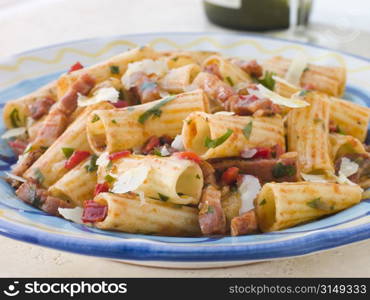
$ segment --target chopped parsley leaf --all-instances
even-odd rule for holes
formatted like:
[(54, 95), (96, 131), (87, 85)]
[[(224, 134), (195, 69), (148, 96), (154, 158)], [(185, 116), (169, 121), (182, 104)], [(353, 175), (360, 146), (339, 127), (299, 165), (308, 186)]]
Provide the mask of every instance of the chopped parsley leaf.
[(265, 205), (266, 203), (266, 199), (264, 199), (258, 204), (261, 206)]
[(266, 71), (263, 78), (261, 79), (257, 79), (258, 82), (263, 85), (267, 88), (271, 90), (273, 90), (275, 85), (275, 80), (273, 78), (274, 75), (277, 75), (273, 72)]
[(94, 155), (93, 154), (90, 160), (90, 163), (89, 164), (85, 166), (86, 171), (89, 172), (93, 172), (97, 170), (98, 169), (98, 165), (97, 167), (96, 162), (98, 158), (98, 156)]
[(243, 133), (246, 138), (249, 139), (250, 136), (252, 131), (253, 125), (253, 121), (250, 121), (243, 129)]
[(330, 206), (326, 203), (321, 200), (321, 197), (319, 197), (307, 202), (307, 204), (308, 206), (314, 209), (324, 210), (325, 211), (329, 211), (334, 209), (334, 205)]
[(39, 184), (42, 184), (45, 179), (44, 175), (41, 172), (39, 168), (38, 168), (34, 171), (34, 175), (36, 180)]
[(160, 193), (158, 193), (159, 199), (162, 201), (167, 202), (165, 201), (169, 200), (169, 197), (164, 195)]
[(114, 124), (117, 124), (117, 121), (114, 119), (110, 121)]
[(229, 85), (233, 87), (234, 85), (234, 83), (232, 79), (230, 78), (232, 77), (227, 76), (226, 79)]
[(215, 148), (220, 145), (222, 144), (232, 135), (233, 131), (234, 130), (228, 129), (227, 129), (226, 133), (218, 138), (217, 138), (213, 140), (208, 137), (206, 137), (205, 143), (204, 145), (208, 148)]
[(114, 66), (110, 66), (110, 70), (111, 74), (119, 74), (120, 72), (119, 66), (118, 66), (112, 65)]
[(153, 116), (154, 117), (160, 117), (162, 113), (163, 112), (159, 109), (163, 106), (177, 97), (174, 96), (169, 96), (162, 100), (151, 108), (139, 116), (138, 121), (139, 123), (144, 124), (146, 120)]
[(92, 119), (91, 123), (94, 123), (100, 120), (100, 117), (97, 115), (95, 113)]
[(74, 150), (75, 149), (71, 148), (66, 147), (61, 149), (66, 159), (67, 159), (73, 154)]
[(291, 165), (284, 165), (283, 163), (279, 162), (274, 166), (272, 170), (272, 174), (274, 178), (280, 178), (286, 176), (293, 176), (296, 174), (296, 170), (295, 166)]
[(19, 127), (21, 124), (21, 120), (20, 118), (18, 109), (14, 108), (11, 112), (10, 114), (10, 118), (12, 126), (15, 127)]
[(113, 183), (116, 179), (112, 176), (108, 174), (109, 175), (107, 175), (104, 177), (106, 182), (111, 183)]
[(207, 212), (205, 213), (209, 214), (213, 214), (214, 212), (214, 208), (210, 206), (209, 205)]

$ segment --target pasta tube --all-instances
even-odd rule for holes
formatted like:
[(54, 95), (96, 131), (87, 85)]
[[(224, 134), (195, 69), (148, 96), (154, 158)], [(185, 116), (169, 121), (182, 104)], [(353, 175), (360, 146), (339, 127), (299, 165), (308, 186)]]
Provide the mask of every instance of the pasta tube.
[(47, 150), (25, 173), (24, 176), (27, 179), (34, 179), (38, 174), (42, 174), (44, 179), (42, 183), (44, 187), (49, 187), (62, 177), (68, 171), (64, 166), (66, 158), (61, 148), (69, 148), (84, 151), (91, 151), (86, 135), (86, 122), (87, 118), (92, 111), (99, 108), (102, 109), (108, 109), (112, 108), (112, 105), (106, 102), (103, 102), (87, 107), (84, 111), (64, 132)]
[(350, 207), (360, 202), (362, 193), (362, 189), (356, 185), (343, 185), (334, 183), (300, 182), (298, 183), (268, 183), (264, 185), (258, 197), (255, 202), (255, 207), (259, 228), (264, 232), (268, 232), (291, 227), (304, 222), (310, 221), (325, 215), (333, 214)]
[(305, 95), (305, 100), (310, 103), (310, 106), (291, 110), (288, 115), (288, 147), (289, 151), (294, 151), (298, 153), (298, 167), (299, 171), (304, 173), (325, 174), (333, 174), (334, 172), (333, 164), (330, 157), (329, 138), (329, 121), (330, 103), (328, 98), (326, 95), (315, 92), (310, 92)]
[(195, 64), (189, 64), (178, 68), (172, 69), (163, 77), (159, 84), (162, 89), (171, 93), (178, 93), (185, 92), (186, 90), (191, 84), (196, 76), (200, 71), (200, 67)]
[(91, 114), (87, 123), (87, 132), (89, 143), (94, 152), (100, 154), (107, 150), (110, 153), (143, 145), (148, 138), (153, 135), (159, 136), (166, 135), (174, 137), (181, 132), (182, 124), (183, 120), (192, 112), (197, 111), (208, 111), (208, 101), (202, 89), (196, 91), (185, 93), (144, 104), (130, 107), (123, 110), (96, 110)]
[[(203, 174), (201, 169), (198, 164), (190, 160), (180, 159), (173, 156), (169, 157), (145, 156), (136, 155), (120, 159), (114, 164), (112, 169), (108, 174), (117, 179), (112, 190), (115, 193), (125, 193), (129, 191), (136, 192), (143, 192), (145, 196), (154, 199), (171, 202), (179, 204), (198, 204), (200, 199), (203, 186)], [(147, 171), (136, 185), (132, 187), (129, 177), (138, 178), (146, 168)], [(99, 182), (104, 181), (107, 173), (104, 168), (99, 168)]]
[(213, 65), (216, 65), (223, 80), (227, 83), (232, 86), (237, 85), (241, 83), (252, 83), (251, 77), (245, 72), (241, 68), (225, 59), (220, 56), (215, 55), (209, 57), (203, 62), (202, 67), (204, 70)]
[(59, 100), (68, 90), (71, 86), (77, 79), (81, 75), (85, 73), (89, 74), (90, 76), (94, 78), (96, 85), (112, 77), (120, 78), (124, 73), (127, 69), (129, 63), (145, 59), (156, 59), (159, 55), (155, 50), (147, 46), (143, 46), (145, 47), (136, 48), (132, 50), (125, 52), (115, 56), (104, 62), (94, 65), (90, 67), (62, 75), (58, 80), (57, 85), (57, 95)]
[(3, 119), (6, 127), (9, 128), (19, 127), (23, 127), (27, 125), (27, 117), (30, 116), (30, 112), (29, 107), (38, 99), (47, 97), (52, 99), (56, 99), (56, 82), (54, 81), (44, 86), (32, 93), (15, 100), (9, 101), (5, 104), (3, 111)]
[(51, 186), (48, 190), (50, 195), (61, 199), (68, 202), (74, 206), (82, 207), (85, 200), (88, 200), (93, 198), (94, 191), (97, 180), (97, 176), (96, 171), (90, 172), (87, 168), (91, 162), (91, 158), (86, 161), (81, 163), (67, 173)]
[[(329, 95), (338, 97), (343, 95), (345, 89), (346, 77), (346, 72), (345, 68), (341, 67), (332, 67), (309, 64), (303, 73), (300, 80), (300, 87), (311, 86), (315, 90), (323, 92)], [(289, 66), (292, 61), (282, 57), (278, 56), (270, 59), (264, 62), (263, 67), (265, 71), (273, 72), (278, 76), (284, 78), (289, 68)]]
[(362, 143), (357, 139), (352, 136), (339, 134), (335, 133), (333, 133), (329, 135), (329, 136), (331, 148), (331, 157), (333, 161), (347, 154), (356, 153), (366, 153), (366, 151)]
[(370, 108), (362, 106), (346, 100), (335, 98), (331, 98), (330, 113), (330, 120), (345, 134), (353, 136), (358, 139), (362, 142), (364, 142), (367, 134), (368, 128), (368, 124), (370, 117)]
[(261, 147), (272, 147), (278, 144), (285, 149), (284, 131), (283, 122), (281, 116), (267, 117), (259, 117), (220, 115), (214, 114), (214, 115), (201, 112), (194, 112), (185, 119), (182, 134), (185, 148), (200, 155), (202, 159), (206, 159), (224, 157), (240, 156), (241, 151), (246, 148)]
[(132, 233), (151, 234), (174, 236), (191, 236), (200, 235), (200, 229), (198, 219), (198, 209), (190, 207), (178, 205), (156, 200), (146, 199), (143, 205), (137, 195), (130, 193), (122, 195), (117, 195), (109, 193), (101, 193), (95, 197), (94, 201), (108, 206), (108, 212), (104, 221), (95, 223), (95, 226), (101, 229), (115, 230)]

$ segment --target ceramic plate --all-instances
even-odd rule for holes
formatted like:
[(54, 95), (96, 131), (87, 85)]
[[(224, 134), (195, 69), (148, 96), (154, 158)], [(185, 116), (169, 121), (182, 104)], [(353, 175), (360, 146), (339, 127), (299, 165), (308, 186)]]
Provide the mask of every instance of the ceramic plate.
[[(5, 236), (27, 242), (80, 254), (95, 256), (154, 266), (194, 268), (228, 266), (257, 261), (299, 256), (340, 246), (370, 238), (370, 200), (364, 200), (359, 204), (335, 215), (304, 225), (277, 232), (236, 237), (214, 237), (182, 238), (138, 235), (104, 231), (81, 225), (48, 215), (24, 203), (16, 198), (12, 189), (5, 182), (0, 181), (0, 233)], [(0, 60), (0, 104), (3, 108), (5, 102), (28, 93), (56, 78), (78, 60), (84, 65), (94, 64), (130, 48), (148, 44), (159, 50), (179, 49), (219, 51), (226, 55), (263, 59), (276, 55), (291, 57), (303, 52), (308, 55), (312, 63), (344, 65), (348, 71), (348, 81), (345, 98), (363, 105), (370, 105), (370, 60), (305, 44), (257, 36), (196, 33), (160, 33), (154, 34), (109, 37), (71, 42), (34, 50)], [(7, 146), (2, 142), (0, 152), (0, 166), (1, 172), (8, 170), (15, 160)]]

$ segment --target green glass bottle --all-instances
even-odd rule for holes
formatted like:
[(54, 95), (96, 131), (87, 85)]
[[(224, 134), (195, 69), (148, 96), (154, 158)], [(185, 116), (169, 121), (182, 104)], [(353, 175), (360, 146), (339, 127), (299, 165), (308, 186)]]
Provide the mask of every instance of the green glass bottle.
[(212, 23), (222, 26), (235, 29), (259, 31), (285, 29), (289, 27), (289, 0), (203, 0), (205, 11), (208, 18)]

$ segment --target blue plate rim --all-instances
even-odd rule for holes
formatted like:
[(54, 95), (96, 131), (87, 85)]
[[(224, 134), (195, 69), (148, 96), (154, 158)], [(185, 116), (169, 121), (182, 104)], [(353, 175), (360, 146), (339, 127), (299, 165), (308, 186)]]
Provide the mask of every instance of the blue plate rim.
[[(153, 243), (147, 240), (132, 240), (128, 239), (102, 240), (70, 236), (66, 234), (56, 234), (18, 224), (10, 221), (0, 220), (0, 234), (13, 239), (51, 248), (81, 254), (115, 259), (145, 261), (188, 262), (250, 261), (291, 257), (304, 255), (365, 240), (370, 238), (370, 224), (364, 224), (344, 229), (326, 230), (316, 230), (311, 233), (281, 241), (275, 241), (258, 244), (245, 244), (241, 245), (230, 243), (230, 245), (218, 245), (202, 246), (198, 244), (189, 247), (161, 242)], [(146, 33), (115, 35), (90, 38), (69, 41), (32, 49), (12, 55), (1, 58), (1, 62), (11, 60), (38, 51), (84, 42), (91, 42), (106, 39), (128, 38), (132, 37), (185, 35), (202, 36), (211, 36), (224, 35), (240, 37), (249, 37), (268, 40), (275, 40), (295, 44), (299, 44), (343, 54), (363, 61), (370, 62), (370, 58), (364, 57), (346, 52), (312, 44), (308, 42), (296, 41), (275, 37), (261, 36), (257, 34), (249, 33), (196, 32), (155, 32)]]

